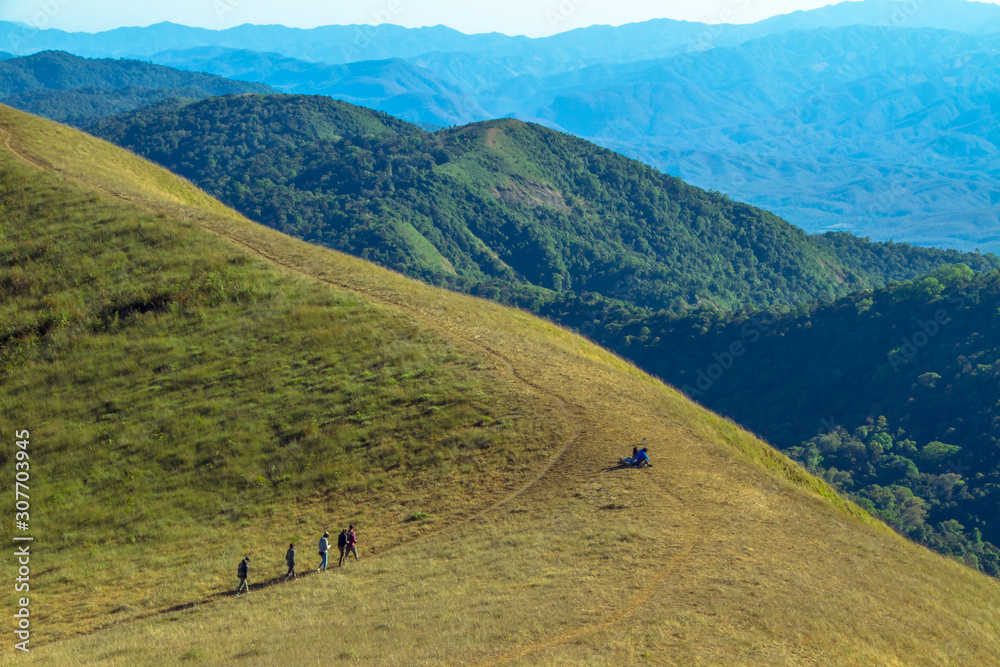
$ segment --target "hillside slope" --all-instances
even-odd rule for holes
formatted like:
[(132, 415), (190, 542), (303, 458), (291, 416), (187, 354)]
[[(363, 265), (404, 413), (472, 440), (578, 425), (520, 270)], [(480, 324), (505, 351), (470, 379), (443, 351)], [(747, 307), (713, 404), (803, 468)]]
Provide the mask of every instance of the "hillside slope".
[(965, 261), (977, 269), (997, 267), (997, 258), (866, 242), (848, 236), (812, 237), (767, 212), (700, 189), (580, 139), (514, 120), (498, 120), (429, 133), (380, 113), (314, 96), (225, 96), (191, 104), (163, 105), (103, 121), (89, 130), (185, 176), (249, 217), (295, 236), (354, 254), (436, 284), (499, 299), (535, 310), (560, 293), (595, 293), (643, 308), (678, 312), (701, 306), (729, 311), (833, 297), (926, 273), (944, 262)]
[[(747, 426), (870, 506), (905, 534), (1000, 577), (1000, 447), (1000, 424), (995, 417), (1000, 396), (997, 380), (1000, 369), (1000, 271), (976, 275), (964, 267), (949, 267), (926, 277), (780, 315), (758, 313), (750, 317), (634, 322), (606, 333), (609, 345), (629, 335), (636, 339), (631, 349), (638, 364), (686, 391), (693, 398)], [(722, 357), (735, 341), (745, 346), (738, 358)], [(721, 358), (727, 367), (721, 376), (714, 367)]]
[[(1, 107), (3, 202), (15, 223), (4, 227), (2, 273), (4, 320), (19, 323), (4, 336), (3, 412), (32, 429), (32, 477), (39, 504), (34, 526), (50, 550), (32, 582), (44, 633), (28, 660), (66, 664), (134, 664), (174, 660), (304, 662), (323, 654), (381, 664), (532, 663), (572, 662), (769, 663), (985, 664), (1000, 651), (1000, 584), (903, 540), (865, 517), (765, 444), (577, 336), (528, 315), (423, 285), (349, 257), (294, 240), (244, 220), (177, 178), (116, 148), (57, 125)], [(301, 570), (309, 570), (311, 540), (350, 517), (360, 527), (362, 560), (340, 571), (257, 589), (240, 599), (218, 595), (242, 554), (252, 552), (255, 582), (283, 573), (283, 548), (299, 534)], [(649, 437), (656, 467), (645, 471), (608, 469), (640, 437)], [(303, 458), (284, 481), (269, 475), (275, 449), (294, 446)]]

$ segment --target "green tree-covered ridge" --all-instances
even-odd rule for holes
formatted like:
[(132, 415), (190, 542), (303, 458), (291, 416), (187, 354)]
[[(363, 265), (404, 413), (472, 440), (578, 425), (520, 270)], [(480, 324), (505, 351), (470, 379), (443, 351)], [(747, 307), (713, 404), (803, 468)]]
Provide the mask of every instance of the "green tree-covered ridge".
[(859, 289), (884, 286), (888, 281), (915, 277), (943, 263), (963, 259), (978, 269), (996, 266), (996, 259), (894, 244), (875, 244), (844, 234), (809, 236), (770, 213), (691, 186), (640, 163), (565, 134), (513, 120), (492, 121), (430, 133), (384, 114), (321, 97), (272, 95), (214, 97), (194, 104), (168, 103), (97, 123), (91, 131), (153, 160), (186, 177), (251, 218), (295, 236), (355, 254), (433, 283), (521, 305), (535, 311), (575, 295), (594, 294), (642, 309), (680, 313), (703, 307), (727, 311), (799, 303), (812, 298), (832, 299)]
[(878, 290), (860, 292), (830, 303), (812, 303), (787, 312), (763, 312), (735, 317), (707, 312), (684, 318), (661, 316), (636, 318), (619, 310), (602, 311), (606, 323), (594, 335), (704, 404), (747, 426), (830, 482), (904, 534), (995, 576), (1000, 574), (1000, 470), (1000, 425), (995, 414), (1000, 401), (1000, 270), (979, 275), (960, 265), (940, 268), (933, 274)]
[(274, 92), (268, 85), (228, 79), (211, 74), (183, 71), (142, 61), (118, 59), (86, 59), (60, 51), (44, 51), (24, 57), (0, 59), (0, 101), (11, 106), (58, 121), (78, 126), (90, 124), (99, 118), (134, 110), (168, 98), (201, 99), (212, 95)]

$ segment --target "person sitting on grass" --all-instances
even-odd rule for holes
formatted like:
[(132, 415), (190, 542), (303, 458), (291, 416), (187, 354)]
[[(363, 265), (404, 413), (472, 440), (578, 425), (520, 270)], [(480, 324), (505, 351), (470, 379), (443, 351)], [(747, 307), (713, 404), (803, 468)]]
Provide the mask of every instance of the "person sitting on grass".
[(646, 447), (642, 447), (633, 458), (632, 465), (638, 468), (645, 467), (653, 467), (648, 456)]
[(633, 450), (632, 456), (624, 458), (619, 460), (620, 464), (626, 466), (632, 466), (635, 459), (638, 453), (638, 447), (634, 447)]

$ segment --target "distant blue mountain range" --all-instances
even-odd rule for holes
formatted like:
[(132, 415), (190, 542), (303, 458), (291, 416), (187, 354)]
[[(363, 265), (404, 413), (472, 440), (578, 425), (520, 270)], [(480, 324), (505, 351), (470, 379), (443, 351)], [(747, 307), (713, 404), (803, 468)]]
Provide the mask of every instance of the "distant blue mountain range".
[(17, 55), (55, 48), (86, 56), (139, 58), (176, 68), (262, 83), (282, 92), (321, 94), (381, 110), (426, 127), (454, 125), (509, 115), (570, 132), (649, 163), (693, 183), (769, 209), (811, 232), (842, 228), (867, 236), (968, 249), (1000, 250), (1000, 128), (994, 118), (1000, 102), (1000, 6), (956, 0), (863, 0), (780, 16), (750, 25), (711, 25), (663, 19), (617, 27), (594, 26), (539, 39), (492, 34), (466, 35), (442, 26), (412, 30), (396, 26), (329, 26), (310, 30), (246, 25), (218, 32), (166, 23), (93, 34), (34, 29), (0, 22), (0, 49)]

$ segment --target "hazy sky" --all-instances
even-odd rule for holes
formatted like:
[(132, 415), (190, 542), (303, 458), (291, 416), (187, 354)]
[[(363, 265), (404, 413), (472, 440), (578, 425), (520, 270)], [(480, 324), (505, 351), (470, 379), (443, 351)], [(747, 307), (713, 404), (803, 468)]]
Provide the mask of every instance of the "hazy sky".
[(390, 22), (410, 27), (443, 24), (468, 33), (493, 31), (540, 36), (594, 24), (620, 24), (662, 17), (712, 23), (748, 23), (774, 15), (833, 4), (828, 0), (599, 0), (418, 0), (0, 0), (0, 19), (65, 30), (93, 32), (123, 26), (143, 26), (163, 21), (219, 29), (246, 23), (314, 27), (319, 25)]

